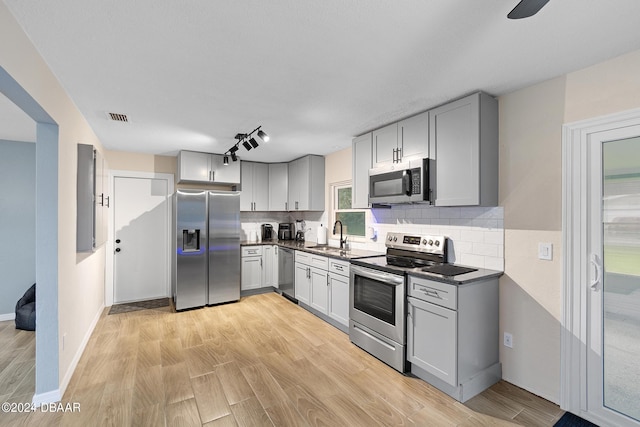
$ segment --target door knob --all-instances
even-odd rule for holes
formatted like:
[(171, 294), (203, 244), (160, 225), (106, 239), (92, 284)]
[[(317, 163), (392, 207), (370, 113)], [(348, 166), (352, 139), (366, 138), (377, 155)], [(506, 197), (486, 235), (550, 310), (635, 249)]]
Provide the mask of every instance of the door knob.
[(116, 239), (116, 241), (115, 242), (119, 244), (121, 241), (120, 239)]
[(120, 248), (116, 248), (115, 251), (115, 252), (119, 252), (122, 250)]

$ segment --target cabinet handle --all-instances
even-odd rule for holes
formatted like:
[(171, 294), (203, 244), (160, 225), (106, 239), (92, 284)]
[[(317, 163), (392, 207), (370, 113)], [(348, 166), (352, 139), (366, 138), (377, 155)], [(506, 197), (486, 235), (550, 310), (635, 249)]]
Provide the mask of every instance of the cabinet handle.
[(393, 149), (392, 160), (393, 163), (396, 163), (396, 149)]
[(421, 289), (422, 291), (423, 292), (429, 296), (430, 296), (441, 299), (437, 291), (436, 291)]
[(263, 265), (262, 258), (260, 258), (260, 266), (262, 269)]
[(298, 201), (296, 201), (295, 204), (295, 209), (298, 210)]
[(106, 203), (105, 207), (109, 208), (110, 206), (110, 198), (111, 197), (107, 196), (104, 198), (106, 199)]
[(288, 202), (285, 202), (285, 211), (289, 210), (288, 209)]
[(397, 151), (397, 161), (399, 164), (402, 160), (402, 148), (398, 148)]
[(343, 271), (343, 267), (338, 265), (334, 265), (335, 269), (341, 271)]

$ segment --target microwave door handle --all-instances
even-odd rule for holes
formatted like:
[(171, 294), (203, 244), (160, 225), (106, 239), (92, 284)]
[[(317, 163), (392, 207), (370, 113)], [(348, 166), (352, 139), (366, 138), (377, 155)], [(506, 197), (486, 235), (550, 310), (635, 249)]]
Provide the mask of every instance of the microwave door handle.
[(403, 172), (402, 181), (402, 189), (404, 194), (408, 196), (412, 196), (412, 185), (411, 187), (412, 181), (411, 170), (406, 170)]

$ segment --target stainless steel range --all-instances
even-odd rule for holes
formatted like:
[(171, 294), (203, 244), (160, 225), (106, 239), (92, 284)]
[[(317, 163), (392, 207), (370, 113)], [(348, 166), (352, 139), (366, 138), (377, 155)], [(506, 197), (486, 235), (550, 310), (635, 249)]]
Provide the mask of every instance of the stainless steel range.
[(406, 372), (406, 273), (417, 268), (426, 271), (450, 276), (470, 272), (472, 269), (446, 264), (447, 256), (447, 238), (443, 236), (417, 235), (398, 233), (388, 233), (386, 239), (387, 254), (382, 256), (351, 261), (350, 280), (350, 316), (349, 335), (352, 342), (400, 372)]

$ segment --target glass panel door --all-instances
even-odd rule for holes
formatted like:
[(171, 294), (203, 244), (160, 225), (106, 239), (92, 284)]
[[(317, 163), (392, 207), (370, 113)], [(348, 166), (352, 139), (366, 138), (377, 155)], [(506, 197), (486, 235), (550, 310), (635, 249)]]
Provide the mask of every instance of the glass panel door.
[(606, 408), (640, 421), (640, 199), (640, 137), (609, 141), (602, 143), (602, 277), (602, 404)]

